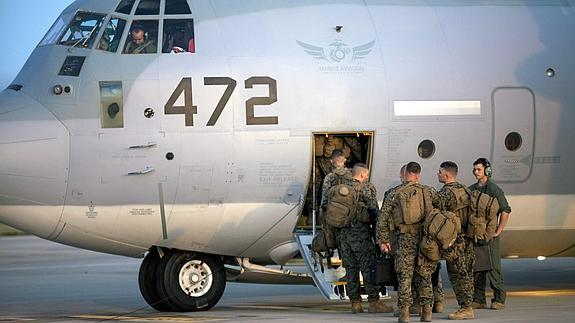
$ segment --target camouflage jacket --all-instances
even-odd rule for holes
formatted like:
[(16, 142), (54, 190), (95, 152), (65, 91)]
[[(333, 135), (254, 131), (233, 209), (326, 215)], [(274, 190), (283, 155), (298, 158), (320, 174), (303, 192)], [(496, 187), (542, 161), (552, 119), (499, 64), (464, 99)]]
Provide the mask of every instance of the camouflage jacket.
[(351, 175), (351, 170), (343, 167), (339, 167), (341, 168), (336, 168), (324, 178), (322, 189), (322, 195), (321, 199), (320, 208), (324, 208), (328, 201), (328, 193), (331, 187), (341, 184), (347, 184), (351, 186), (355, 186), (354, 181)]
[[(381, 209), (380, 210), (376, 226), (376, 240), (379, 245), (383, 242), (389, 242), (389, 236), (391, 229), (389, 225), (392, 207), (391, 202), (396, 192), (403, 184), (400, 184), (388, 190), (384, 193), (384, 197)], [(389, 214), (388, 218), (384, 219), (382, 215), (384, 210), (384, 209), (388, 209), (387, 214)]]
[(434, 189), (431, 195), (432, 195), (432, 202), (434, 207), (443, 211), (454, 211), (457, 205), (457, 201), (456, 201), (454, 193), (453, 194), (452, 189), (465, 189), (465, 186), (457, 182), (445, 184), (437, 193)]
[(370, 217), (369, 212), (377, 212), (378, 208), (376, 193), (376, 189), (374, 185), (369, 182), (361, 183), (354, 179), (355, 186), (358, 193), (358, 197), (359, 211), (360, 212), (364, 213), (363, 216), (368, 218)]

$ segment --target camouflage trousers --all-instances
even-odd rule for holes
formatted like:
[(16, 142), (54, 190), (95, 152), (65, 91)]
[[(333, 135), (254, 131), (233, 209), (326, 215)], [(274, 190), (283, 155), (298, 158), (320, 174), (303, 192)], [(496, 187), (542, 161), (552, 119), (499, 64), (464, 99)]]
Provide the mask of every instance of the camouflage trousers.
[(474, 245), (472, 240), (460, 235), (449, 250), (442, 251), (442, 256), (446, 261), (448, 275), (458, 302), (460, 307), (470, 307), (473, 301), (474, 285), (473, 267), (475, 259)]
[(423, 305), (431, 304), (433, 295), (431, 280), (431, 275), (437, 266), (437, 262), (428, 262), (425, 257), (419, 254), (418, 250), (420, 242), (420, 234), (398, 234), (392, 242), (392, 249), (395, 255), (395, 267), (398, 277), (398, 307), (409, 306), (413, 303), (412, 283), (414, 289), (418, 291), (420, 304)]
[(364, 228), (345, 228), (338, 231), (338, 237), (339, 243), (338, 248), (346, 273), (347, 290), (350, 301), (361, 301), (360, 286), (360, 277), (359, 273), (361, 272), (365, 290), (368, 295), (368, 300), (379, 300), (379, 286), (372, 284), (371, 269), (375, 262), (376, 252), (376, 246), (372, 241), (371, 236), (368, 230)]
[[(440, 303), (444, 301), (444, 291), (442, 282), (442, 278), (440, 274), (441, 267), (441, 263), (438, 263), (436, 270), (432, 273), (431, 278), (432, 287), (433, 293), (433, 303)], [(419, 294), (418, 290), (416, 286), (412, 286), (413, 296), (414, 300), (413, 301), (413, 306), (420, 306)]]

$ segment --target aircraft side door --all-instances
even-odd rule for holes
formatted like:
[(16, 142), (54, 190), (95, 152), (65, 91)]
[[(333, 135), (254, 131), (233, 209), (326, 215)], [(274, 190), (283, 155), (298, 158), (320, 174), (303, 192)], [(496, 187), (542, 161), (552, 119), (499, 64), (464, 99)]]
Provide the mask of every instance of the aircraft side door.
[(535, 101), (533, 92), (527, 87), (499, 87), (492, 92), (493, 116), (493, 134), (492, 151), (493, 179), (498, 182), (522, 182), (528, 179), (532, 171), (534, 148), (534, 137), (536, 128), (535, 119)]

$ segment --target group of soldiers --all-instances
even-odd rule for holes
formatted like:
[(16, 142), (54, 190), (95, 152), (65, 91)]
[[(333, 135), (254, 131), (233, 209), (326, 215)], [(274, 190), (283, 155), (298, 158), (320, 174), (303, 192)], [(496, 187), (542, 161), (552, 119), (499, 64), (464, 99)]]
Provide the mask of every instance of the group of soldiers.
[[(395, 200), (398, 193), (410, 187), (424, 190), (429, 193), (425, 197), (434, 208), (444, 211), (454, 211), (457, 204), (455, 190), (467, 187), (457, 182), (458, 167), (454, 162), (446, 161), (441, 164), (437, 176), (443, 187), (438, 191), (431, 187), (420, 184), (421, 166), (416, 162), (410, 162), (402, 167), (400, 173), (401, 184), (385, 192), (382, 206), (380, 210), (376, 198), (376, 188), (369, 181), (369, 171), (367, 165), (360, 163), (355, 164), (351, 170), (344, 167), (346, 159), (342, 151), (335, 149), (330, 159), (335, 169), (324, 178), (320, 207), (324, 210), (329, 201), (329, 189), (343, 183), (355, 187), (360, 208), (357, 215), (352, 219), (349, 227), (334, 229), (339, 254), (346, 272), (347, 291), (351, 304), (352, 313), (363, 313), (360, 291), (360, 271), (363, 277), (363, 284), (368, 297), (370, 313), (393, 312), (393, 308), (379, 300), (380, 287), (374, 282), (372, 270), (378, 251), (393, 254), (398, 281), (398, 307), (395, 313), (399, 322), (409, 322), (411, 314), (420, 315), (421, 321), (428, 322), (432, 321), (432, 312), (441, 313), (443, 309), (443, 293), (439, 271), (439, 260), (431, 260), (419, 251), (423, 233), (422, 226), (423, 222), (406, 224), (394, 214), (399, 206)], [(451, 320), (474, 319), (474, 308), (486, 308), (485, 291), (486, 274), (489, 279), (495, 296), (492, 300), (491, 309), (504, 309), (505, 293), (499, 255), (499, 236), (507, 223), (511, 210), (501, 189), (489, 179), (491, 171), (489, 161), (483, 157), (474, 162), (474, 174), (478, 182), (468, 188), (496, 197), (500, 205), (499, 223), (490, 243), (492, 251), (493, 270), (488, 272), (473, 273), (473, 266), (475, 259), (474, 247), (477, 242), (465, 235), (467, 223), (465, 219), (461, 219), (461, 230), (456, 239), (449, 248), (440, 250), (441, 258), (446, 261), (448, 274), (460, 308), (447, 316)], [(359, 218), (368, 218), (372, 221), (360, 221)]]

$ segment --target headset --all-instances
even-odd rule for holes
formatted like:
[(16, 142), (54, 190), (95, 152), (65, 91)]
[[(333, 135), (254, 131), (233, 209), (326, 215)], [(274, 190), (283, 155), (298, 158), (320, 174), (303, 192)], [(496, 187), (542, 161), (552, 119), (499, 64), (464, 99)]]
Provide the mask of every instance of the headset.
[(482, 164), (484, 167), (484, 175), (490, 177), (492, 176), (492, 168), (490, 163), (488, 159), (486, 158), (480, 158), (473, 164)]

